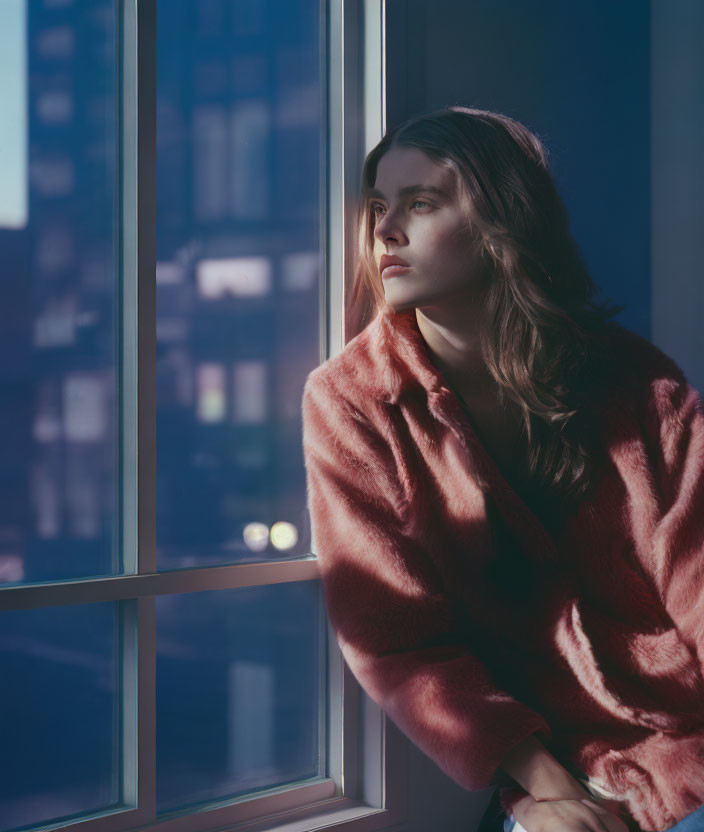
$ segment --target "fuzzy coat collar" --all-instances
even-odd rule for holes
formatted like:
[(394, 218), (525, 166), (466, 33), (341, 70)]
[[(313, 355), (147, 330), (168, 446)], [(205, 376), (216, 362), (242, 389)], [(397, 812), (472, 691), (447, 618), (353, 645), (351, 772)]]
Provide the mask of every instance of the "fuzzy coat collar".
[(362, 412), (366, 411), (372, 399), (387, 406), (402, 407), (411, 398), (424, 400), (423, 414), (439, 423), (444, 431), (449, 431), (462, 450), (462, 458), (468, 462), (468, 473), (481, 491), (490, 491), (497, 505), (529, 543), (527, 547), (535, 561), (559, 560), (559, 554), (555, 541), (544, 525), (509, 483), (484, 447), (458, 397), (441, 371), (433, 365), (429, 357), (426, 343), (418, 326), (414, 308), (401, 311), (379, 312), (370, 324), (350, 342), (342, 352), (328, 361), (328, 373), (340, 383), (340, 393), (346, 397)]
[[(358, 383), (356, 393), (363, 397), (371, 397), (391, 405), (399, 405), (405, 397), (422, 395), (426, 397), (429, 414), (459, 434), (465, 433), (468, 427), (457, 396), (451, 388), (444, 374), (431, 362), (426, 343), (418, 326), (415, 308), (399, 311), (379, 311), (371, 323), (351, 341), (339, 356), (340, 360), (355, 366), (354, 375)], [(348, 372), (352, 370), (349, 366), (344, 368)]]
[(377, 377), (381, 383), (377, 389), (379, 399), (395, 405), (403, 393), (423, 388), (429, 393), (437, 394), (447, 387), (440, 371), (436, 369), (430, 360), (424, 340), (417, 323), (415, 308), (396, 312), (379, 312), (369, 328), (369, 336), (376, 344), (381, 372)]

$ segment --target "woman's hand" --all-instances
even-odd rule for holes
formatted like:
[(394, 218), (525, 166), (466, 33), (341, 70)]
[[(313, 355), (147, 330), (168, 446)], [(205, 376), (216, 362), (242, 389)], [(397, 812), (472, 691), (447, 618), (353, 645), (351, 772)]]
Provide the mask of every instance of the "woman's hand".
[(513, 805), (513, 813), (517, 821), (529, 832), (629, 832), (625, 823), (609, 811), (590, 799), (569, 799), (537, 800), (527, 794)]

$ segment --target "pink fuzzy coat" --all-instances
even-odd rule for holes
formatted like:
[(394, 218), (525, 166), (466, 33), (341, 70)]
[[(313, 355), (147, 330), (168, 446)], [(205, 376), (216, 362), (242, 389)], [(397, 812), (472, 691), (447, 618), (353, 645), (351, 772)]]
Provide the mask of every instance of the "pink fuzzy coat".
[(675, 362), (646, 340), (626, 330), (614, 336), (614, 354), (622, 382), (599, 421), (609, 461), (595, 498), (581, 501), (558, 534), (551, 534), (502, 476), (476, 435), (455, 393), (431, 362), (413, 310), (390, 315), (380, 314), (340, 352), (309, 373), (303, 395), (303, 443), (313, 535), (328, 615), (344, 657), (361, 686), (407, 736), (447, 774), (470, 791), (498, 784), (506, 811), (523, 792), (498, 768), (506, 752), (534, 732), (569, 771), (600, 782), (623, 801), (624, 812), (646, 832), (666, 830), (704, 802), (704, 407)]

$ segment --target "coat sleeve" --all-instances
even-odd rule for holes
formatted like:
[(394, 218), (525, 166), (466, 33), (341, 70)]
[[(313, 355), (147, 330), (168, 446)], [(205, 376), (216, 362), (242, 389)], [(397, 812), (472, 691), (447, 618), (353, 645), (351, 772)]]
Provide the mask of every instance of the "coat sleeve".
[(448, 595), (442, 592), (440, 574), (426, 550), (405, 530), (401, 486), (392, 452), (381, 434), (361, 412), (337, 393), (326, 379), (314, 374), (307, 379), (302, 402), (304, 454), (307, 480), (307, 496), (319, 573), (323, 585), (327, 614), (344, 658), (360, 685), (402, 732), (456, 782), (472, 792), (497, 784), (493, 779), (505, 754), (532, 733), (541, 731), (545, 742), (552, 734), (544, 717), (495, 686), (488, 670), (460, 638), (456, 614)]
[(704, 408), (700, 394), (689, 384), (679, 368), (672, 361), (667, 377), (657, 379), (654, 386), (649, 415), (651, 430), (657, 452), (655, 475), (660, 506), (659, 517), (654, 531), (651, 553), (655, 578), (666, 610), (684, 639), (696, 650), (700, 664), (704, 669)]

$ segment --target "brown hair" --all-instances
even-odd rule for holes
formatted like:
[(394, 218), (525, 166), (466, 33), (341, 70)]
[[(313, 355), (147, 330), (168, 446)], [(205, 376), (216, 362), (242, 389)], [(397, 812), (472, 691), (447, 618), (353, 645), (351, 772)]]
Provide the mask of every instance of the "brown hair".
[(469, 226), (478, 234), (481, 260), (488, 274), (482, 309), (480, 332), (481, 353), (505, 403), (519, 410), (525, 434), (525, 459), (531, 478), (566, 498), (584, 497), (594, 484), (595, 458), (600, 449), (597, 426), (590, 412), (608, 362), (607, 331), (620, 325), (607, 320), (625, 308), (592, 300), (597, 288), (589, 274), (579, 248), (569, 230), (568, 212), (556, 189), (547, 160), (548, 153), (541, 140), (521, 123), (505, 115), (468, 107), (450, 106), (408, 120), (387, 133), (366, 157), (362, 171), (362, 185), (358, 210), (358, 241), (354, 281), (348, 309), (351, 329), (364, 327), (364, 316), (376, 307), (391, 315), (374, 259), (374, 219), (368, 191), (374, 187), (379, 160), (392, 146), (415, 147), (454, 173)]

